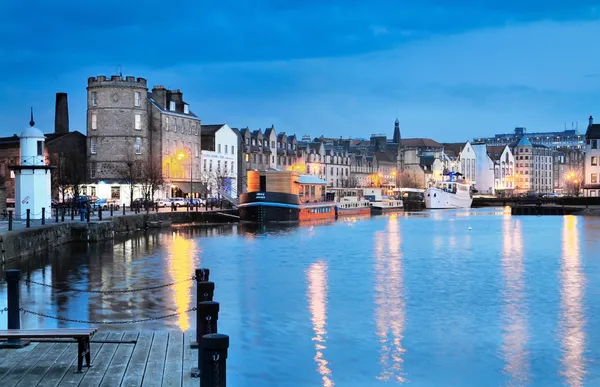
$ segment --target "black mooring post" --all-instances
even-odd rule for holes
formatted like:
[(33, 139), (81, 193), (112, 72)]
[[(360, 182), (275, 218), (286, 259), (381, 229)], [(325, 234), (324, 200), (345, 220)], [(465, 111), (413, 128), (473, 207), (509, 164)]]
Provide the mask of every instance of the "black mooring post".
[(58, 223), (59, 221), (59, 208), (57, 207), (55, 207), (55, 222)]
[(9, 211), (8, 214), (9, 216), (8, 231), (12, 231), (13, 227), (13, 211)]
[(126, 213), (126, 206), (124, 202), (123, 207), (123, 215), (127, 214)]
[(44, 225), (45, 225), (45, 207), (43, 207), (41, 212), (42, 214), (41, 224)]
[(26, 209), (26, 228), (30, 228), (30, 209)]
[(110, 204), (110, 216), (113, 217), (114, 208), (113, 204)]
[(102, 206), (99, 206), (98, 209), (98, 220), (101, 221), (102, 221)]
[[(16, 269), (11, 269), (6, 271), (7, 291), (7, 306), (8, 310), (7, 315), (7, 328), (9, 329), (20, 330), (20, 270)], [(0, 344), (0, 348), (22, 348), (30, 343), (19, 339), (8, 339), (5, 343)]]
[(61, 222), (64, 222), (65, 218), (65, 208), (62, 208), (61, 211)]
[(229, 341), (229, 336), (222, 334), (208, 334), (202, 337), (203, 347), (201, 354), (201, 374), (200, 383), (201, 387), (226, 387), (226, 360), (228, 355)]
[(199, 342), (203, 334), (201, 321), (202, 319), (200, 308), (201, 308), (199, 304), (206, 301), (213, 301), (215, 285), (214, 282), (206, 281), (197, 281), (197, 301), (196, 336), (196, 341), (192, 342), (190, 345), (191, 348), (198, 348)]
[[(199, 333), (196, 333), (202, 337), (205, 335), (218, 332), (217, 327), (219, 308), (219, 303), (212, 301), (204, 301), (197, 304), (198, 311), (197, 318), (200, 322), (199, 327)], [(198, 344), (198, 367), (191, 370), (191, 377), (199, 377), (200, 372), (202, 365), (202, 355), (203, 343), (202, 340)]]

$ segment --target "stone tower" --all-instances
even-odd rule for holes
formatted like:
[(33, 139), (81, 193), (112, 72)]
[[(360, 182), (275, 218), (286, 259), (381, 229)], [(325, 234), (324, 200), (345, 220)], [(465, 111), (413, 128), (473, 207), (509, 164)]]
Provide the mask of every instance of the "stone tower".
[(399, 121), (400, 120), (396, 119), (395, 122), (393, 138), (393, 143), (398, 144), (400, 144), (401, 140), (401, 135), (400, 130)]
[(56, 93), (55, 116), (55, 133), (69, 133), (69, 125), (68, 104), (67, 93)]
[(114, 75), (109, 78), (102, 76), (88, 78), (87, 95), (88, 99), (87, 120), (89, 175), (91, 181), (116, 181), (124, 179), (121, 172), (126, 164), (147, 159), (150, 149), (150, 133), (147, 100), (148, 91), (146, 79), (129, 76)]

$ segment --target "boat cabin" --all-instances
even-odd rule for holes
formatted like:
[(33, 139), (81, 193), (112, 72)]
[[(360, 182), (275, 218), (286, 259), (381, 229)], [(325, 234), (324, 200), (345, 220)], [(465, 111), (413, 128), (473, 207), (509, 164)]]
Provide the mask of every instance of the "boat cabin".
[(298, 196), (302, 202), (312, 202), (323, 201), (325, 198), (325, 190), (327, 182), (314, 176), (307, 175), (303, 175), (296, 171), (247, 171), (248, 183), (248, 192), (272, 192), (290, 194)]

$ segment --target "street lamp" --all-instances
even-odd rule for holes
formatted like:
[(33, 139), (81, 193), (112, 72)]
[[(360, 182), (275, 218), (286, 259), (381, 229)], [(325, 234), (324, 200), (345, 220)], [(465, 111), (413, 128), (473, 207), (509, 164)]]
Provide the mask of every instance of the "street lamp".
[[(187, 152), (189, 156), (190, 164), (190, 190), (189, 197), (190, 203), (191, 205), (191, 201), (193, 189), (193, 160), (192, 153), (191, 149), (187, 149)], [(186, 155), (184, 151), (180, 151), (177, 155), (178, 160), (182, 161), (183, 160), (184, 160)]]

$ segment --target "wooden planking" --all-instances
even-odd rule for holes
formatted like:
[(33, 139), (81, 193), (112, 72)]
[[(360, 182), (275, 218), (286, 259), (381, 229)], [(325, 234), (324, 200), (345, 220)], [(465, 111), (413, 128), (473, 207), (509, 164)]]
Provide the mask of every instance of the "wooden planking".
[(7, 351), (11, 354), (0, 363), (0, 380), (17, 365), (19, 364), (21, 360), (37, 347), (38, 343), (32, 343), (24, 348), (18, 349), (4, 349), (0, 350), (2, 352)]
[[(72, 363), (65, 373), (63, 378), (58, 385), (59, 387), (74, 386), (79, 386), (80, 383), (88, 368), (86, 367), (83, 368), (83, 373), (75, 373), (77, 370), (77, 352), (75, 351), (73, 355), (74, 359)], [(94, 363), (96, 359), (97, 355), (102, 348), (103, 344), (99, 343), (95, 343), (91, 342), (91, 356), (92, 368), (94, 368)], [(95, 335), (94, 338), (96, 340), (106, 340), (109, 334), (105, 332), (102, 332)], [(84, 362), (85, 365), (85, 359)]]
[(0, 338), (12, 338), (16, 337), (31, 338), (72, 338), (76, 336), (89, 336), (95, 333), (97, 330), (96, 328), (82, 329), (73, 329), (62, 328), (58, 329), (34, 329), (16, 330), (18, 329), (10, 330), (0, 330)]
[[(135, 344), (120, 344), (117, 349), (113, 358), (100, 385), (102, 387), (110, 387), (119, 386), (124, 375), (132, 354), (135, 348)], [(128, 332), (123, 335), (122, 341), (133, 341), (138, 339), (139, 334), (136, 332)]]
[(194, 329), (189, 331), (184, 333), (183, 361), (182, 382), (182, 386), (185, 387), (193, 386), (196, 387), (199, 385), (199, 378), (191, 378), (191, 372), (192, 368), (197, 368), (198, 364), (198, 349), (194, 349), (190, 348), (191, 341), (195, 341), (195, 333)]
[(59, 357), (60, 358), (67, 348), (69, 344), (55, 343), (31, 369), (27, 373), (23, 379), (17, 384), (17, 387), (28, 387), (37, 385), (46, 374)]
[[(88, 387), (94, 387), (99, 386), (110, 364), (119, 344), (108, 343), (104, 343), (98, 353), (92, 367), (88, 369), (83, 378), (80, 385)], [(121, 332), (111, 332), (108, 336), (107, 340), (121, 340), (123, 333)]]
[(63, 378), (65, 374), (68, 370), (71, 364), (76, 361), (77, 355), (77, 343), (72, 343), (65, 345), (66, 349), (53, 365), (51, 366), (38, 385), (45, 387), (56, 387), (60, 382)]
[(162, 380), (165, 363), (169, 333), (166, 331), (159, 331), (154, 333), (154, 335), (143, 379), (142, 387), (160, 387), (162, 384)]
[(127, 366), (123, 380), (120, 387), (137, 387), (141, 386), (152, 342), (153, 336), (152, 332), (143, 332), (139, 335), (137, 343)]
[(181, 386), (182, 382), (183, 356), (183, 351), (184, 339), (183, 335), (178, 332), (174, 332), (169, 335), (165, 365), (163, 374), (162, 385), (164, 387), (170, 387)]
[(14, 368), (7, 372), (0, 381), (0, 385), (5, 386), (15, 386), (46, 353), (56, 344), (53, 343), (39, 343), (32, 351), (28, 352), (26, 356), (17, 363), (14, 364)]

